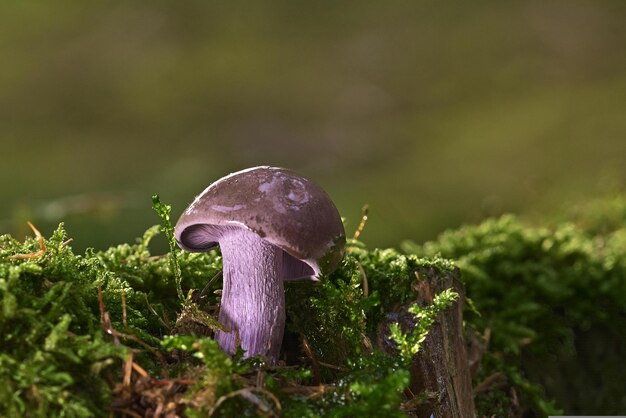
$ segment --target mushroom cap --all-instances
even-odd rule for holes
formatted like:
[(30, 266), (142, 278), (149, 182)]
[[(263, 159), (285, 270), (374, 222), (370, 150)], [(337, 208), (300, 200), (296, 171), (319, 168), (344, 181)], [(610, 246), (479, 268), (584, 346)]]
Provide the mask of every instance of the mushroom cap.
[(335, 269), (342, 258), (345, 244), (345, 231), (337, 209), (327, 194), (313, 182), (292, 171), (279, 167), (259, 166), (233, 173), (218, 180), (206, 188), (189, 206), (180, 217), (175, 228), (175, 237), (180, 247), (191, 252), (206, 251), (218, 244), (221, 238), (234, 228), (247, 228), (286, 253), (283, 263), (285, 279), (316, 278), (321, 274), (330, 272)]

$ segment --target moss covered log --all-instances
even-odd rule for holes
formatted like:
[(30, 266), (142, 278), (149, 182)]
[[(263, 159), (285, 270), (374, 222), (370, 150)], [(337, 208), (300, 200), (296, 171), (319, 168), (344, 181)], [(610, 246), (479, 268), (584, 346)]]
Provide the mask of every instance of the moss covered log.
[[(447, 281), (458, 265), (466, 292), (463, 331), (478, 416), (541, 416), (559, 413), (616, 413), (626, 405), (619, 376), (625, 344), (626, 264), (624, 257), (626, 228), (588, 229), (571, 224), (537, 228), (529, 226), (514, 217), (505, 217), (443, 234), (437, 241), (419, 246), (406, 243), (404, 254), (392, 249), (367, 249), (361, 242), (349, 241), (347, 254), (337, 272), (316, 283), (291, 283), (286, 286), (287, 328), (279, 364), (270, 367), (260, 358), (244, 359), (240, 351), (231, 358), (220, 351), (212, 338), (219, 301), (221, 261), (218, 251), (192, 255), (176, 249), (160, 256), (150, 253), (150, 242), (166, 228), (152, 227), (136, 243), (119, 245), (103, 251), (75, 254), (62, 225), (42, 243), (36, 236), (19, 241), (9, 235), (0, 236), (0, 416), (92, 416), (169, 414), (173, 416), (283, 416), (287, 417), (348, 416), (418, 416), (425, 406), (442, 402), (429, 387), (419, 394), (413, 356), (428, 348), (428, 332), (456, 307), (457, 294), (439, 287), (425, 300), (419, 276), (427, 274)], [(381, 337), (381, 329), (400, 308), (413, 324), (404, 328), (401, 320)], [(384, 337), (393, 350), (380, 346)], [(17, 254), (37, 256), (15, 258)]]
[[(29, 238), (23, 243), (7, 235), (0, 237), (0, 333), (2, 340), (0, 355), (0, 416), (107, 416), (111, 413), (149, 415), (158, 412), (189, 416), (233, 416), (236, 410), (238, 416), (351, 416), (367, 414), (404, 416), (410, 403), (404, 391), (410, 380), (408, 366), (398, 357), (381, 352), (372, 342), (389, 306), (415, 299), (416, 267), (429, 266), (446, 272), (453, 264), (441, 259), (421, 259), (391, 250), (368, 251), (359, 242), (353, 242), (339, 270), (317, 283), (294, 283), (287, 285), (286, 296), (289, 322), (280, 364), (271, 367), (260, 358), (243, 359), (241, 352), (230, 358), (221, 352), (212, 338), (220, 289), (221, 256), (215, 251), (195, 255), (177, 250), (165, 255), (151, 255), (149, 241), (168, 227), (165, 215), (165, 228), (151, 227), (134, 245), (124, 244), (103, 251), (74, 255), (62, 224), (45, 242), (45, 252), (34, 257), (14, 258), (15, 254), (35, 254), (41, 244), (37, 238)], [(442, 310), (452, 303), (452, 298), (442, 298)], [(206, 276), (217, 278), (207, 284)]]

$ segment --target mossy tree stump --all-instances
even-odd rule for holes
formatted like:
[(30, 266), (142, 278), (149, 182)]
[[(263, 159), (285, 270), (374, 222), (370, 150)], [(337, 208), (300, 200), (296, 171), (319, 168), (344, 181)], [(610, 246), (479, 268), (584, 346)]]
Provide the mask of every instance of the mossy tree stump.
[(390, 324), (397, 321), (404, 332), (409, 332), (415, 325), (415, 316), (408, 312), (408, 308), (416, 302), (422, 306), (430, 305), (435, 295), (451, 287), (460, 297), (447, 309), (439, 314), (436, 322), (430, 329), (428, 334), (422, 344), (422, 348), (413, 358), (411, 364), (411, 383), (406, 395), (413, 398), (412, 402), (405, 404), (410, 414), (417, 417), (458, 418), (475, 417), (475, 410), (469, 365), (463, 327), (463, 305), (465, 301), (464, 288), (458, 279), (460, 270), (442, 271), (434, 268), (422, 267), (415, 271), (417, 279), (416, 288), (417, 300), (398, 307), (388, 314), (380, 327), (379, 342), (382, 349), (391, 354), (395, 352), (394, 343), (387, 338)]

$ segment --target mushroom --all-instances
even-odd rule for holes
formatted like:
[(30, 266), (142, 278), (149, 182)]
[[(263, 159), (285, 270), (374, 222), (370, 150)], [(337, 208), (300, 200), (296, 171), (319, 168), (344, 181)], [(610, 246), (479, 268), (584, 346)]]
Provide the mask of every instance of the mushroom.
[(260, 166), (230, 174), (208, 186), (189, 206), (181, 216), (175, 228), (175, 235), (178, 245), (185, 250), (196, 252), (206, 251), (219, 244), (223, 261), (223, 287), (218, 321), (228, 328), (230, 332), (218, 331), (215, 337), (224, 352), (233, 354), (239, 341), (247, 357), (263, 354), (272, 365), (278, 359), (284, 331), (285, 315), (284, 280), (307, 279), (315, 280), (335, 269), (343, 257), (345, 242), (345, 231), (337, 209), (327, 194), (312, 181), (286, 169), (274, 167)]

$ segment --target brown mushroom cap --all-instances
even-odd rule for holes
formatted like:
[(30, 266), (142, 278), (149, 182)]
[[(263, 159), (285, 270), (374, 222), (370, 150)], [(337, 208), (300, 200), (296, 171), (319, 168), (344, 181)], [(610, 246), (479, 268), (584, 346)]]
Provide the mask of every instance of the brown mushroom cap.
[(315, 278), (336, 268), (343, 255), (345, 232), (339, 213), (328, 195), (313, 182), (289, 170), (275, 167), (260, 166), (233, 173), (213, 183), (197, 196), (181, 216), (175, 228), (175, 236), (179, 245), (185, 250), (197, 252), (206, 251), (217, 244), (223, 234), (231, 228), (245, 228), (251, 230), (270, 243), (283, 250), (288, 256), (284, 257), (284, 279)]

